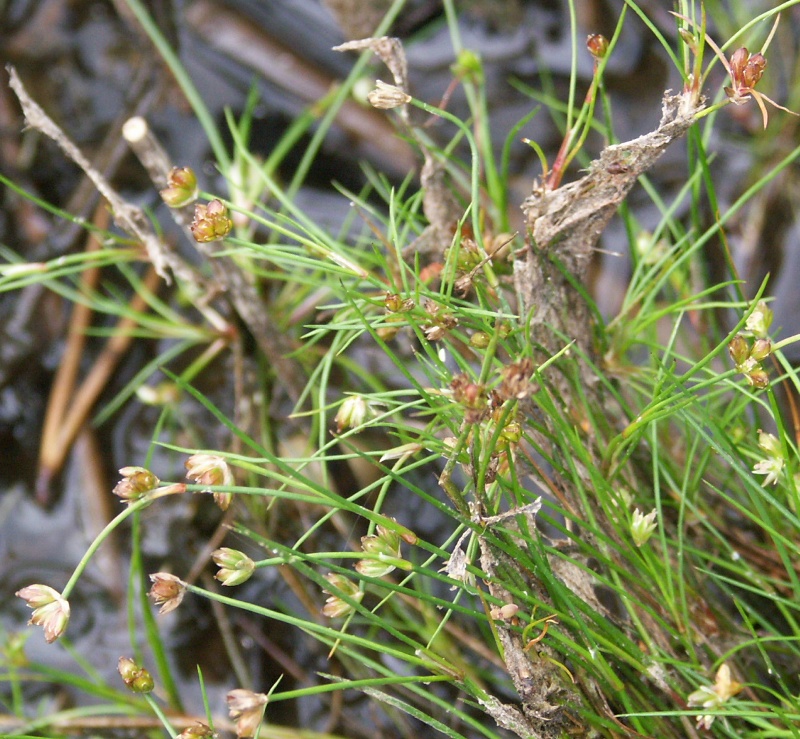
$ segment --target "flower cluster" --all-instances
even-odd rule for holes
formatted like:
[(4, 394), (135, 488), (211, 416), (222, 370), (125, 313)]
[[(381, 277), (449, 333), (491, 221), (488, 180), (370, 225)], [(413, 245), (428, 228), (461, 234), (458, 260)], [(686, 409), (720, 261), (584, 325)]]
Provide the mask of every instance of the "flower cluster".
[(490, 412), (488, 398), (485, 387), (481, 384), (471, 381), (468, 375), (463, 372), (454, 376), (450, 383), (450, 389), (454, 400), (463, 407), (465, 422), (471, 424), (479, 423), (488, 417)]
[[(357, 561), (355, 568), (358, 573), (367, 577), (381, 577), (391, 572), (397, 567), (410, 569), (410, 564), (402, 559), (400, 550), (401, 544), (401, 535), (395, 531), (378, 524), (375, 534), (361, 537), (362, 550), (371, 557)], [(413, 537), (414, 542), (417, 537)]]
[(120, 657), (118, 664), (118, 671), (126, 686), (134, 693), (150, 693), (154, 688), (154, 681), (151, 675), (147, 670), (136, 663), (131, 658)]
[(265, 694), (243, 689), (234, 689), (228, 693), (226, 698), (230, 717), (236, 724), (237, 737), (255, 737), (259, 726), (262, 722), (269, 696)]
[(43, 626), (46, 643), (51, 643), (60, 637), (65, 632), (70, 616), (70, 607), (68, 602), (59, 592), (48, 586), (40, 584), (34, 584), (23, 588), (15, 593), (16, 596), (22, 598), (33, 611), (29, 625)]
[(337, 618), (347, 616), (355, 610), (350, 601), (360, 602), (364, 594), (356, 583), (340, 573), (327, 573), (324, 578), (330, 583), (331, 589), (324, 589), (323, 592), (329, 595), (322, 609), (322, 614), (330, 618)]
[[(363, 577), (379, 578), (398, 568), (410, 571), (411, 563), (401, 557), (401, 541), (414, 545), (418, 537), (411, 531), (403, 527), (391, 528), (378, 524), (374, 534), (361, 537), (362, 548), (367, 557), (356, 562), (355, 569)], [(363, 596), (363, 592), (358, 585), (344, 575), (336, 573), (329, 573), (325, 576), (331, 587), (322, 591), (329, 595), (322, 610), (323, 615), (333, 618), (348, 615), (354, 611), (354, 602), (360, 602)]]
[(148, 594), (153, 600), (156, 605), (160, 607), (159, 614), (165, 614), (177, 609), (184, 597), (186, 589), (186, 584), (176, 576), (169, 573), (159, 572), (150, 575), (150, 579), (153, 584)]
[(423, 329), (423, 333), (428, 341), (440, 341), (447, 333), (458, 325), (458, 319), (451, 313), (440, 305), (430, 300), (425, 303), (425, 310), (429, 318), (428, 323)]
[(501, 374), (501, 383), (496, 390), (501, 400), (526, 398), (538, 389), (538, 385), (531, 380), (535, 367), (532, 359), (526, 357), (509, 364), (504, 367)]
[[(232, 486), (235, 481), (229, 466), (225, 459), (219, 455), (201, 454), (194, 454), (186, 462), (187, 478), (198, 484), (207, 487), (201, 492), (211, 492), (211, 486)], [(228, 492), (213, 491), (215, 503), (223, 510), (227, 510), (232, 500), (232, 494)]]
[(759, 436), (758, 445), (762, 451), (766, 452), (766, 457), (762, 459), (755, 465), (753, 470), (754, 474), (765, 475), (763, 485), (776, 484), (785, 466), (785, 460), (783, 450), (779, 439), (772, 434), (759, 430)]
[(223, 239), (230, 231), (233, 224), (228, 214), (227, 207), (219, 200), (214, 199), (208, 205), (196, 204), (194, 218), (190, 226), (193, 237), (198, 243), (206, 243)]
[(380, 326), (377, 330), (378, 336), (385, 341), (393, 339), (406, 321), (404, 314), (413, 310), (415, 306), (414, 300), (409, 298), (405, 299), (396, 293), (386, 292), (384, 299), (385, 315), (385, 321), (387, 325)]
[(159, 486), (160, 480), (151, 472), (143, 467), (133, 466), (128, 466), (120, 469), (119, 472), (123, 478), (117, 483), (112, 492), (128, 504), (132, 503), (140, 499)]
[(212, 559), (220, 569), (215, 576), (224, 586), (235, 586), (243, 583), (250, 578), (255, 568), (255, 564), (253, 560), (240, 551), (229, 548), (219, 548), (212, 553)]
[(657, 527), (657, 510), (654, 509), (646, 515), (642, 514), (640, 510), (636, 508), (633, 513), (630, 528), (631, 536), (635, 545), (639, 547), (643, 546), (650, 538)]
[(737, 371), (743, 373), (751, 386), (758, 388), (765, 388), (769, 383), (768, 375), (760, 363), (769, 356), (772, 350), (772, 345), (769, 338), (757, 338), (751, 345), (743, 334), (738, 334), (729, 342), (728, 350)]
[[(691, 707), (701, 707), (707, 709), (716, 709), (723, 705), (726, 701), (740, 692), (744, 686), (732, 679), (730, 667), (724, 662), (716, 673), (714, 686), (702, 686), (690, 694), (687, 698), (687, 704)], [(697, 728), (710, 729), (715, 717), (712, 715), (705, 714), (697, 716)]]
[[(764, 128), (768, 126), (768, 113), (764, 102), (768, 102), (775, 107), (796, 116), (798, 114), (780, 105), (764, 94), (755, 89), (762, 77), (767, 66), (767, 60), (764, 55), (776, 31), (780, 16), (776, 16), (775, 23), (760, 52), (752, 54), (744, 47), (737, 48), (728, 60), (716, 42), (708, 34), (703, 33), (705, 40), (712, 49), (730, 77), (731, 85), (724, 88), (727, 98), (726, 102), (741, 105), (747, 103), (751, 98), (755, 100), (760, 110)], [(681, 35), (697, 53), (699, 41), (686, 31), (682, 31)], [(696, 23), (685, 16), (675, 13), (673, 14), (697, 28)]]
[(170, 172), (168, 178), (168, 186), (159, 192), (163, 200), (170, 208), (181, 208), (195, 201), (198, 195), (198, 184), (194, 171), (188, 167), (175, 167)]

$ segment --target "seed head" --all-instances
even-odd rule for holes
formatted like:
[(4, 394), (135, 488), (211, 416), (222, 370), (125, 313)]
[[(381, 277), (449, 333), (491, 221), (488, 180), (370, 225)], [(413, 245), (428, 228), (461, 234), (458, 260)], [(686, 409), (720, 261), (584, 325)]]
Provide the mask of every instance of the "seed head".
[(150, 673), (131, 659), (126, 657), (120, 657), (118, 664), (118, 671), (126, 686), (134, 693), (150, 693), (154, 688), (154, 681)]

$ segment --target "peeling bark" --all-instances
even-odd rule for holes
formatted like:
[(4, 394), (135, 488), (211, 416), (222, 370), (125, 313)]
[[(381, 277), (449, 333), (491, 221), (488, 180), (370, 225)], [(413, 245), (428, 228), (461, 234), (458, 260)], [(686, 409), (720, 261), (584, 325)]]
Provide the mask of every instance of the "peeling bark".
[(700, 109), (685, 95), (666, 95), (663, 101), (661, 122), (656, 130), (627, 142), (607, 147), (589, 167), (589, 173), (578, 181), (550, 191), (537, 190), (523, 203), (527, 232), (526, 245), (515, 257), (515, 282), (520, 302), (520, 315), (532, 313), (533, 339), (552, 353), (565, 345), (562, 339), (554, 339), (554, 333), (559, 332), (575, 342), (583, 351), (592, 356), (592, 319), (585, 301), (574, 286), (584, 284), (593, 252), (603, 231), (640, 176), (657, 162), (671, 142), (685, 134)]

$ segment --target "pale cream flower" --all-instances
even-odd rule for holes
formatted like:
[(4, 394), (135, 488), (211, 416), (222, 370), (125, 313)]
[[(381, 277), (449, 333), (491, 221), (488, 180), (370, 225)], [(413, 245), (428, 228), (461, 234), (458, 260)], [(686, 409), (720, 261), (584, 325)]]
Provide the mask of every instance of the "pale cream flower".
[(34, 584), (23, 588), (15, 593), (16, 596), (22, 598), (33, 611), (29, 625), (43, 626), (46, 642), (51, 643), (60, 637), (66, 629), (70, 616), (70, 607), (68, 601), (56, 590), (48, 586), (40, 584)]

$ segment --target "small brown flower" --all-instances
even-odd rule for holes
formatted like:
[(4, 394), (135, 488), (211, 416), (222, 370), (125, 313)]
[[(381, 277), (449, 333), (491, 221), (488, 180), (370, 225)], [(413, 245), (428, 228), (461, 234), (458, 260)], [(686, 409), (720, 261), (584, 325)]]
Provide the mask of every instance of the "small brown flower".
[[(798, 114), (780, 105), (764, 94), (756, 90), (756, 86), (760, 81), (767, 66), (767, 60), (764, 55), (776, 30), (780, 16), (776, 16), (775, 23), (761, 51), (754, 54), (750, 53), (744, 46), (735, 50), (728, 61), (719, 47), (707, 34), (705, 39), (723, 65), (731, 80), (731, 85), (724, 90), (730, 102), (739, 105), (747, 103), (752, 97), (761, 111), (764, 129), (768, 124), (768, 113), (765, 102), (769, 103), (779, 109), (794, 115)], [(681, 19), (688, 20), (683, 16), (678, 15)]]
[(230, 717), (235, 723), (238, 737), (254, 737), (263, 719), (264, 712), (269, 699), (268, 695), (243, 689), (234, 689), (228, 693), (226, 698)]
[[(235, 481), (229, 466), (225, 459), (219, 455), (199, 454), (194, 454), (184, 463), (187, 470), (187, 478), (193, 480), (196, 484), (209, 487), (204, 492), (211, 492), (211, 486), (232, 486)], [(229, 506), (232, 499), (232, 493), (213, 491), (214, 500), (222, 510), (226, 510)]]
[(23, 588), (15, 593), (16, 596), (22, 598), (33, 611), (29, 625), (43, 626), (46, 643), (51, 643), (60, 637), (66, 629), (70, 616), (70, 607), (68, 602), (59, 592), (48, 586), (40, 584), (34, 584)]
[(731, 340), (728, 345), (729, 354), (737, 369), (742, 367), (749, 357), (750, 351), (746, 338), (741, 334), (736, 334)]
[(470, 423), (478, 423), (486, 418), (489, 414), (488, 405), (488, 398), (485, 387), (481, 384), (473, 382), (466, 373), (461, 373), (454, 376), (450, 384), (453, 399), (463, 407), (465, 422)]
[(457, 318), (452, 314), (433, 301), (427, 301), (424, 306), (429, 318), (429, 322), (427, 326), (423, 327), (423, 332), (429, 341), (437, 341), (443, 338), (449, 330), (455, 328), (458, 324)]
[(526, 397), (535, 391), (535, 386), (531, 379), (534, 369), (534, 364), (532, 360), (526, 357), (510, 364), (505, 367), (502, 372), (502, 381), (498, 391), (499, 396), (505, 400), (513, 398), (522, 399)]
[(177, 608), (183, 600), (186, 589), (185, 583), (177, 577), (171, 574), (162, 572), (149, 575), (153, 584), (148, 595), (153, 599), (155, 605), (160, 606), (159, 614), (165, 614), (170, 612)]

